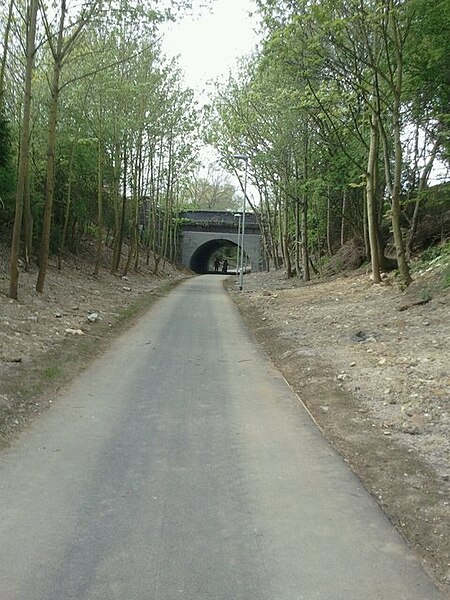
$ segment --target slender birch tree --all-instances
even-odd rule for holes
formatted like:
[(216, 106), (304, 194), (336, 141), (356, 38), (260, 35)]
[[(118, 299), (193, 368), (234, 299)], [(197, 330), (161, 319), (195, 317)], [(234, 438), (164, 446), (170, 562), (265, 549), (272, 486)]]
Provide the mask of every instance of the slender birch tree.
[(18, 299), (18, 291), (19, 275), (18, 264), (20, 248), (20, 239), (21, 229), (29, 166), (29, 152), (32, 92), (32, 79), (35, 61), (36, 45), (35, 46), (38, 8), (38, 0), (30, 0), (27, 6), (26, 35), (25, 51), (26, 55), (24, 82), (23, 115), (21, 125), (21, 133), (16, 194), (15, 212), (10, 259), (10, 287), (9, 291), (10, 297), (14, 299)]

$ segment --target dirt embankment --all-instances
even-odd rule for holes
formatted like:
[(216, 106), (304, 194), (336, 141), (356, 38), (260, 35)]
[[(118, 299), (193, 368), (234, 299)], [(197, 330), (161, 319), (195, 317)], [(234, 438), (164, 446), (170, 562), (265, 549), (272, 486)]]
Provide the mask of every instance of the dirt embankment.
[(378, 501), (386, 513), (416, 550), (427, 571), (435, 577), (443, 588), (450, 592), (450, 343), (450, 289), (442, 286), (443, 264), (437, 261), (433, 268), (416, 273), (414, 282), (406, 292), (399, 290), (392, 281), (386, 280), (383, 285), (373, 285), (366, 273), (304, 284), (295, 280), (287, 280), (282, 273), (256, 274), (247, 277), (241, 294), (230, 284), (231, 292), (250, 328), (300, 397), (326, 436), (344, 457)]

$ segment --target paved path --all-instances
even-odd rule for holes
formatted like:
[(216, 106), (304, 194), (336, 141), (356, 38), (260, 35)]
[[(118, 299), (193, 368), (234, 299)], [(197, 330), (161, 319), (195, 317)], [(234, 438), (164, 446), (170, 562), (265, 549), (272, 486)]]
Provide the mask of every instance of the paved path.
[(222, 277), (204, 276), (186, 282), (157, 304), (139, 324), (115, 342), (112, 348), (76, 381), (52, 409), (31, 426), (0, 459), (0, 600), (436, 600), (442, 598), (372, 499), (315, 428), (293, 393), (245, 332), (237, 312), (222, 288)]

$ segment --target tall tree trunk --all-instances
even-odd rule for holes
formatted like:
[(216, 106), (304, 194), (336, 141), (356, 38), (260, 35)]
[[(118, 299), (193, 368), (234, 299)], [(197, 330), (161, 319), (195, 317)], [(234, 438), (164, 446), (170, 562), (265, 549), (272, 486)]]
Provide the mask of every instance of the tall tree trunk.
[(272, 259), (272, 266), (276, 269), (278, 269), (278, 265), (276, 249), (276, 245), (274, 237), (274, 226), (272, 213), (269, 201), (266, 186), (263, 193), (263, 219), (264, 233), (266, 237), (267, 257), (267, 270), (270, 271), (270, 262)]
[(136, 156), (135, 160), (132, 156), (131, 160), (132, 176), (132, 197), (130, 209), (131, 211), (129, 222), (130, 222), (130, 240), (127, 258), (125, 266), (122, 272), (122, 276), (127, 276), (130, 269), (133, 258), (135, 255), (137, 241), (136, 230), (136, 209), (138, 202), (137, 173), (138, 165), (137, 167), (138, 160)]
[(395, 184), (392, 200), (392, 225), (395, 244), (398, 267), (404, 283), (408, 286), (412, 281), (412, 279), (406, 257), (405, 245), (401, 229), (400, 218), (401, 211), (400, 204), (400, 195), (397, 186)]
[[(394, 177), (391, 189), (391, 219), (397, 259), (399, 271), (405, 285), (409, 285), (412, 281), (406, 257), (405, 244), (401, 228), (401, 216), (400, 195), (401, 191), (402, 157), (402, 153), (400, 123), (400, 101), (397, 97), (394, 103), (393, 119), (394, 131)], [(385, 164), (388, 159), (385, 153)]]
[(367, 206), (367, 200), (366, 196), (367, 192), (367, 186), (366, 189), (362, 190), (363, 199), (362, 197), (363, 207), (363, 235), (365, 251), (365, 255), (368, 261), (370, 258), (370, 244), (368, 228)]
[(24, 199), (23, 227), (24, 239), (25, 266), (25, 270), (29, 271), (31, 264), (31, 260), (33, 240), (33, 218), (31, 208), (30, 179), (29, 173), (27, 176)]
[(46, 183), (43, 222), (39, 258), (39, 270), (36, 286), (36, 290), (39, 294), (43, 292), (48, 264), (50, 242), (51, 226), (54, 193), (56, 138), (58, 107), (60, 88), (59, 84), (61, 75), (63, 59), (64, 55), (63, 50), (63, 38), (66, 13), (66, 5), (65, 0), (61, 0), (61, 10), (56, 45), (52, 41), (50, 43), (54, 60), (53, 73), (50, 90), (50, 103), (48, 123), (47, 155), (46, 164)]
[(283, 216), (282, 241), (284, 252), (285, 265), (287, 278), (291, 278), (293, 274), (290, 254), (289, 241), (289, 206), (287, 197), (285, 197)]
[(265, 241), (266, 261), (266, 269), (270, 272), (270, 263), (276, 270), (278, 267), (276, 256), (276, 246), (273, 233), (273, 221), (272, 212), (270, 207), (269, 196), (267, 185), (264, 180), (260, 181), (257, 177), (257, 186), (259, 190), (261, 202), (260, 201), (261, 209), (261, 231)]
[(68, 178), (66, 200), (63, 229), (61, 237), (60, 247), (58, 253), (58, 270), (61, 270), (62, 266), (62, 258), (65, 247), (66, 240), (69, 222), (70, 218), (70, 214), (72, 191), (73, 169), (73, 164), (75, 152), (76, 147), (78, 140), (75, 138), (72, 144), (71, 151), (68, 168)]
[(104, 239), (103, 228), (103, 163), (102, 140), (102, 112), (100, 107), (99, 124), (98, 145), (97, 168), (97, 221), (98, 235), (97, 246), (96, 261), (93, 274), (97, 277), (103, 260)]
[[(163, 270), (166, 262), (168, 244), (172, 218), (172, 200), (173, 178), (173, 139), (170, 137), (168, 152), (168, 166), (167, 179), (165, 193), (165, 211), (164, 232), (162, 248), (163, 262)], [(173, 135), (170, 131), (170, 136)]]
[(277, 199), (277, 209), (276, 211), (278, 216), (277, 220), (278, 240), (279, 250), (281, 253), (282, 264), (284, 267), (286, 263), (285, 250), (285, 246), (283, 242), (284, 237), (283, 230), (283, 213), (281, 199), (281, 193), (279, 190), (277, 193), (278, 198)]
[(161, 195), (163, 159), (162, 140), (161, 140), (159, 156), (159, 163), (157, 169), (156, 184), (154, 200), (155, 202), (155, 219), (153, 233), (153, 241), (154, 245), (153, 249), (154, 257), (154, 274), (158, 274), (159, 267), (162, 257), (161, 250), (163, 245), (162, 232), (164, 228), (164, 216), (161, 220), (161, 214), (160, 201)]
[(346, 212), (347, 196), (345, 188), (343, 191), (342, 202), (341, 221), (340, 242), (341, 247), (344, 245), (345, 241), (345, 226)]
[(16, 194), (15, 214), (12, 239), (10, 261), (10, 286), (9, 293), (11, 298), (17, 299), (18, 295), (18, 284), (19, 278), (18, 263), (20, 248), (20, 235), (22, 227), (22, 221), (24, 201), (24, 196), (26, 192), (29, 164), (29, 147), (32, 95), (31, 90), (35, 56), (35, 47), (36, 27), (38, 4), (38, 0), (31, 0), (28, 9), (27, 28), (26, 51), (25, 85), (21, 137), (19, 153), (19, 161)]
[[(302, 201), (302, 217), (301, 226), (302, 248), (302, 255), (303, 277), (305, 281), (310, 281), (310, 265), (311, 263), (309, 255), (308, 217), (309, 204), (308, 201), (307, 192), (305, 192)], [(305, 132), (303, 166), (303, 172), (304, 182), (308, 181), (309, 175), (309, 133), (306, 125)]]
[(120, 219), (119, 238), (117, 250), (116, 261), (116, 271), (119, 269), (122, 252), (123, 241), (125, 234), (126, 212), (127, 183), (128, 171), (128, 153), (127, 142), (125, 139), (124, 143), (123, 166), (123, 181), (122, 198)]
[(301, 243), (300, 220), (300, 200), (297, 198), (294, 205), (295, 236), (295, 252), (294, 256), (295, 264), (295, 269), (297, 277), (301, 278), (301, 251), (300, 247)]
[(328, 254), (331, 258), (332, 255), (331, 234), (331, 206), (330, 189), (328, 185), (327, 196), (327, 205), (326, 228), (326, 238)]
[(369, 150), (366, 180), (367, 221), (368, 225), (372, 278), (375, 283), (381, 283), (379, 257), (378, 230), (376, 208), (377, 172), (378, 164), (378, 147), (379, 143), (378, 120), (378, 116), (376, 110), (372, 109), (371, 113), (370, 134)]
[(401, 117), (401, 97), (403, 73), (402, 41), (398, 26), (396, 11), (393, 0), (388, 0), (387, 6), (388, 16), (388, 26), (393, 44), (395, 63), (395, 70), (392, 75), (391, 88), (393, 96), (392, 113), (392, 119), (394, 143), (394, 176), (392, 182), (390, 176), (390, 163), (387, 145), (386, 132), (382, 129), (386, 177), (391, 196), (391, 219), (399, 271), (405, 285), (409, 285), (412, 281), (406, 257), (405, 244), (401, 228), (401, 208), (400, 203), (401, 181), (403, 162), (400, 121)]
[(65, 39), (66, 28), (67, 4), (66, 0), (60, 0), (60, 13), (56, 35), (51, 29), (45, 10), (44, 3), (40, 3), (48, 43), (54, 60), (52, 81), (50, 87), (50, 103), (48, 125), (47, 158), (46, 163), (46, 184), (42, 233), (39, 257), (39, 271), (35, 290), (39, 293), (43, 292), (48, 264), (54, 194), (56, 135), (61, 72), (64, 62), (73, 50), (81, 33), (98, 6), (98, 0), (92, 0), (86, 11), (79, 19)]
[(317, 243), (316, 252), (316, 259), (320, 276), (322, 275), (322, 270), (320, 260), (322, 244), (321, 236), (319, 215), (318, 202), (318, 198), (313, 198), (312, 208), (313, 210), (313, 214), (315, 217), (315, 219), (313, 215), (313, 221), (317, 222), (316, 239), (316, 245)]
[(308, 218), (308, 202), (305, 196), (302, 203), (301, 220), (301, 251), (302, 259), (303, 277), (304, 281), (310, 281), (310, 265), (308, 245), (308, 226), (307, 222)]
[(120, 149), (119, 142), (117, 139), (114, 146), (113, 195), (114, 227), (113, 248), (111, 267), (111, 273), (116, 273), (119, 267), (120, 257), (119, 251), (120, 251), (119, 247), (121, 235), (121, 210), (122, 204), (120, 201), (120, 167), (121, 163), (120, 158)]
[(62, 65), (60, 60), (56, 60), (54, 65), (52, 82), (51, 87), (51, 99), (48, 126), (47, 154), (46, 169), (46, 185), (44, 209), (43, 222), (39, 259), (39, 269), (36, 287), (36, 292), (43, 293), (48, 264), (50, 241), (54, 191), (56, 140), (57, 116), (58, 112), (59, 86)]

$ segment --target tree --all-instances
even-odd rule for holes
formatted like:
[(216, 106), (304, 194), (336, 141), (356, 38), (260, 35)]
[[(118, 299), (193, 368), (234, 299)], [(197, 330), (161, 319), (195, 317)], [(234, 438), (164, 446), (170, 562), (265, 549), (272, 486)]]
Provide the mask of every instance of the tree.
[(242, 200), (237, 197), (235, 188), (228, 180), (224, 172), (220, 171), (210, 165), (206, 177), (196, 177), (189, 183), (185, 192), (186, 197), (185, 201), (187, 205), (191, 205), (196, 209), (237, 211), (242, 209)]
[(25, 47), (26, 61), (24, 83), (23, 115), (21, 126), (21, 137), (19, 155), (19, 160), (16, 195), (15, 215), (11, 247), (10, 266), (10, 286), (9, 293), (11, 298), (17, 299), (18, 295), (18, 285), (19, 277), (18, 264), (20, 244), (20, 236), (28, 173), (29, 163), (29, 150), (32, 92), (31, 88), (36, 49), (35, 44), (38, 4), (38, 0), (30, 0), (27, 6), (27, 20), (26, 43)]
[[(177, 205), (184, 178), (193, 171), (195, 148), (193, 140), (196, 117), (191, 93), (179, 87), (180, 77), (175, 62), (166, 63), (156, 40), (158, 25), (185, 8), (189, 2), (175, 2), (169, 11), (155, 2), (141, 4), (125, 1), (101, 3), (97, 1), (71, 3), (67, 0), (60, 0), (50, 7), (42, 0), (27, 4), (28, 14), (19, 12), (25, 3), (11, 0), (2, 9), (0, 75), (3, 114), (0, 123), (0, 195), (6, 191), (6, 167), (14, 169), (13, 148), (20, 148), (19, 171), (11, 263), (11, 292), (17, 297), (18, 275), (17, 265), (22, 232), (24, 239), (25, 266), (29, 265), (34, 228), (40, 235), (39, 269), (36, 290), (43, 291), (50, 252), (57, 249), (60, 269), (65, 246), (75, 251), (84, 235), (96, 235), (98, 251), (96, 271), (100, 270), (104, 242), (113, 244), (114, 254), (111, 268), (115, 273), (119, 268), (123, 239), (130, 238), (130, 264), (137, 265), (141, 243), (154, 243), (141, 232), (142, 208), (152, 179), (157, 182), (154, 216), (167, 206), (162, 237), (152, 236), (164, 261), (166, 255), (175, 256), (176, 244), (171, 210)], [(26, 47), (28, 62), (27, 71), (21, 70), (20, 47)], [(38, 42), (30, 45), (30, 26), (33, 22)], [(31, 104), (31, 72), (34, 66), (33, 97), (35, 102)], [(46, 122), (44, 111), (36, 109), (49, 103)], [(34, 22), (30, 17), (31, 4), (35, 14)], [(22, 79), (25, 83), (25, 94), (21, 93)], [(24, 137), (19, 144), (18, 132)], [(5, 195), (0, 200), (2, 211)]]
[(36, 292), (43, 292), (48, 263), (53, 202), (54, 198), (55, 159), (56, 145), (56, 132), (58, 116), (58, 105), (61, 88), (60, 80), (63, 67), (68, 58), (75, 48), (84, 29), (95, 13), (100, 2), (96, 0), (82, 7), (76, 19), (70, 16), (69, 24), (65, 23), (68, 17), (68, 8), (65, 0), (60, 0), (58, 25), (54, 32), (52, 28), (44, 8), (41, 3), (41, 12), (53, 61), (52, 75), (50, 83), (50, 102), (48, 118), (48, 128), (46, 174), (45, 200), (39, 259), (39, 270), (36, 285)]
[[(410, 124), (406, 119), (405, 103), (408, 87), (404, 85), (414, 72), (415, 57), (410, 40), (415, 29), (415, 39), (420, 38), (418, 32), (423, 16), (417, 9), (422, 2), (383, 1), (375, 0), (364, 3), (354, 0), (324, 0), (318, 1), (288, 0), (275, 3), (265, 0), (259, 0), (258, 5), (267, 34), (260, 61), (275, 64), (275, 58), (284, 71), (286, 82), (290, 80), (300, 86), (306, 84), (310, 94), (302, 94), (308, 104), (306, 109), (313, 119), (321, 138), (329, 147), (333, 144), (366, 173), (366, 216), (369, 220), (369, 237), (374, 281), (380, 281), (380, 270), (385, 264), (379, 232), (382, 215), (381, 208), (386, 196), (390, 202), (390, 216), (400, 274), (406, 286), (411, 280), (406, 257), (402, 222), (404, 218), (403, 193), (403, 175), (407, 166), (404, 153), (404, 134)], [(353, 154), (354, 144), (348, 145), (349, 137), (360, 144), (359, 155)], [(446, 47), (439, 36), (434, 36), (440, 49)], [(291, 101), (299, 103), (299, 99), (291, 96)], [(381, 162), (385, 167), (382, 175), (380, 171)]]

